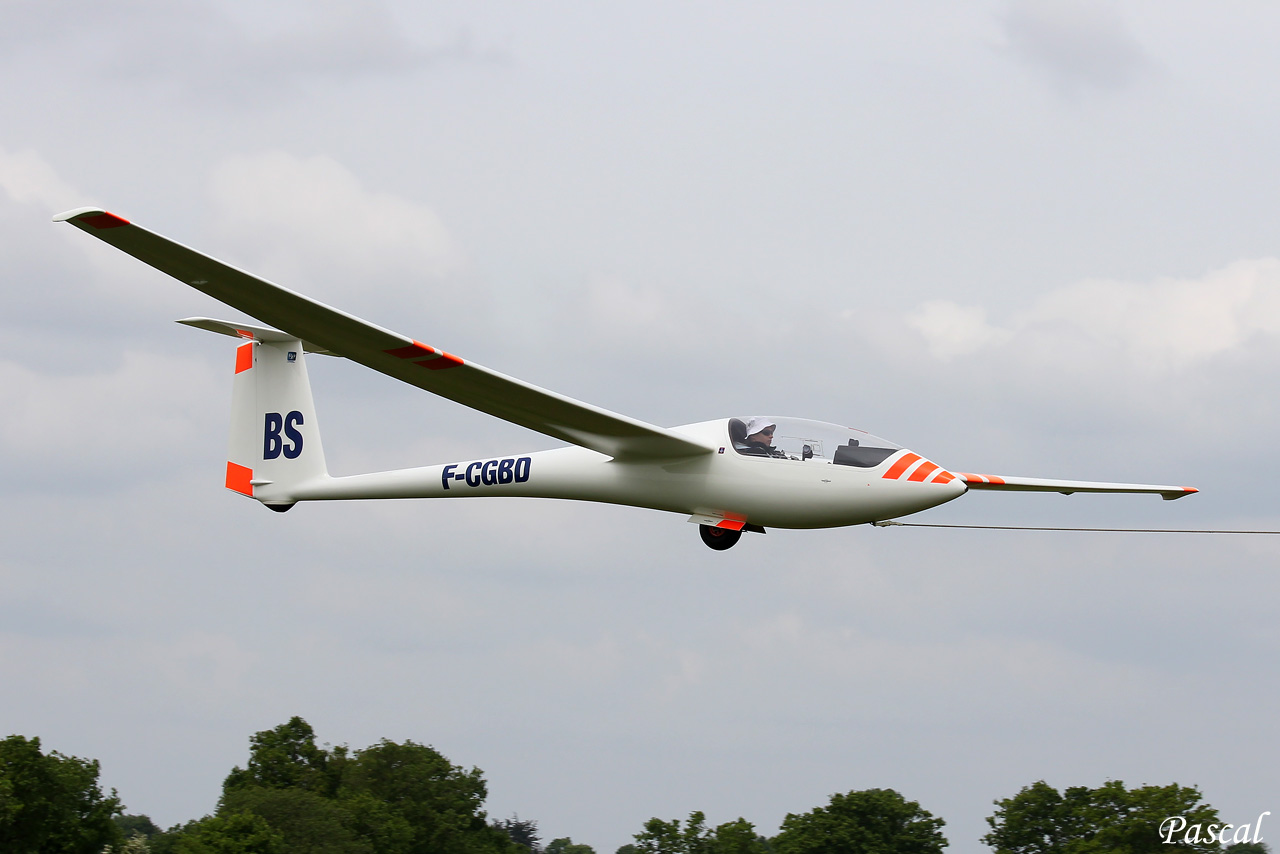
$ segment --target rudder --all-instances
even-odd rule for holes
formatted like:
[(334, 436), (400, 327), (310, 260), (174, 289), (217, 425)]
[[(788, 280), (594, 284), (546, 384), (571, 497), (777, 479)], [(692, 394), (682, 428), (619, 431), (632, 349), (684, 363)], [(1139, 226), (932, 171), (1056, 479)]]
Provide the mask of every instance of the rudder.
[(231, 410), (231, 425), (226, 480), (227, 488), (258, 500), (275, 510), (287, 510), (294, 502), (291, 496), (298, 486), (328, 477), (301, 340), (294, 339), (264, 341), (256, 338), (237, 347)]

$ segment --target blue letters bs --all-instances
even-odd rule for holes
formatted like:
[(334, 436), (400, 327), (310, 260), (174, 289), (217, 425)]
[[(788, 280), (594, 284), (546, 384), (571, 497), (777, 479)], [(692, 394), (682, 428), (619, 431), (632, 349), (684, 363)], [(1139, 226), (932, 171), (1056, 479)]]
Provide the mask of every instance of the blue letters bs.
[[(263, 460), (277, 459), (282, 453), (286, 459), (295, 459), (301, 454), (303, 446), (303, 438), (297, 427), (305, 422), (302, 413), (295, 410), (282, 417), (279, 413), (269, 412), (265, 415), (264, 446)], [(280, 435), (283, 429), (284, 438)]]

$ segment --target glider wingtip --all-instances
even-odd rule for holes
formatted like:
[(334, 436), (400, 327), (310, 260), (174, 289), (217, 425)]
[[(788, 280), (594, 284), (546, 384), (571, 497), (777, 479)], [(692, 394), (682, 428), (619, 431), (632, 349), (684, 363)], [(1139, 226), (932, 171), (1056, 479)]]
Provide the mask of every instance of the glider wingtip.
[(1199, 493), (1199, 489), (1192, 487), (1181, 487), (1178, 491), (1164, 492), (1160, 494), (1164, 500), (1175, 500), (1191, 494)]
[(102, 214), (107, 213), (103, 208), (89, 206), (91, 207), (83, 207), (71, 210), (55, 215), (52, 220), (54, 222), (64, 222), (86, 214)]
[(107, 229), (130, 225), (130, 221), (124, 218), (98, 207), (84, 207), (68, 211), (54, 216), (53, 222), (73, 221), (81, 227), (88, 225), (95, 229)]

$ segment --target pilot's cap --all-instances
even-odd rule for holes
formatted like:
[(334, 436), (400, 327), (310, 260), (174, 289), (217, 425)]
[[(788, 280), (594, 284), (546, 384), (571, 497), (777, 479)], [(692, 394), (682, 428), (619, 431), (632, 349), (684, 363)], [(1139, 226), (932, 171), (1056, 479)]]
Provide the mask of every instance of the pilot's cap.
[(748, 421), (746, 429), (746, 436), (752, 436), (770, 427), (776, 427), (775, 423), (768, 419), (763, 417), (753, 417)]

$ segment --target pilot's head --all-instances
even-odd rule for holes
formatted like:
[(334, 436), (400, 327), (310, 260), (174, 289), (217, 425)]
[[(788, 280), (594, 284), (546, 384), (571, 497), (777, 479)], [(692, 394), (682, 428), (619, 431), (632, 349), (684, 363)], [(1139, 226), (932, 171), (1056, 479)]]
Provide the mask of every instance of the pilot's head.
[(772, 445), (776, 425), (768, 419), (763, 417), (754, 417), (747, 424), (746, 430), (748, 442), (766, 445)]

